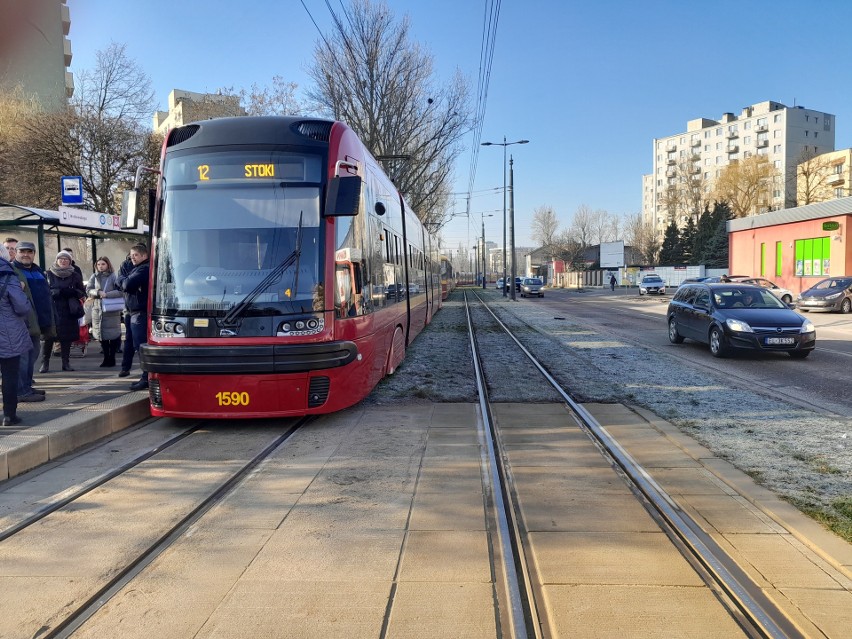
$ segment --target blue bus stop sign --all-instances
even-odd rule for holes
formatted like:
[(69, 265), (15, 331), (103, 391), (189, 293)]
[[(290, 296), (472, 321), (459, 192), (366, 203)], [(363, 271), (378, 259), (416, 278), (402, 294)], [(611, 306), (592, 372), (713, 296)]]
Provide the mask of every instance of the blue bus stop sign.
[(83, 204), (82, 179), (80, 176), (61, 176), (61, 201), (63, 205), (76, 204)]

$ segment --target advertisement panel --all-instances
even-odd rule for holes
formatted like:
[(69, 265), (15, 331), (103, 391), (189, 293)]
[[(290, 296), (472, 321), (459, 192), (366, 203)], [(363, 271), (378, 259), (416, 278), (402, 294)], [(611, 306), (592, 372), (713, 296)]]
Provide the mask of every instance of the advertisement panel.
[(617, 267), (621, 267), (625, 265), (624, 258), (624, 242), (623, 241), (609, 242), (600, 244), (600, 265), (602, 268)]

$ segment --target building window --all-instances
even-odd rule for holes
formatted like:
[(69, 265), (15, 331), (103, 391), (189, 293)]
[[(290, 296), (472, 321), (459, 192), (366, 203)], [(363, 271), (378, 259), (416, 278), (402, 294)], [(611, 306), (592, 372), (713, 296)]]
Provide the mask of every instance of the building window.
[(721, 136), (722, 134), (723, 129), (720, 127), (716, 129), (716, 136)]
[(722, 157), (720, 156), (716, 156), (716, 165), (720, 165), (724, 162), (722, 162)]
[(744, 130), (750, 130), (751, 128), (751, 121), (746, 121), (744, 124)]
[(764, 118), (759, 118), (757, 121), (757, 126), (759, 127), (768, 125), (767, 124), (767, 120), (764, 116)]
[(773, 198), (777, 199), (781, 197), (783, 195), (782, 194), (781, 190), (777, 189), (776, 188), (773, 192)]
[(711, 146), (712, 145), (708, 144), (704, 146), (704, 151), (707, 152), (711, 151)]
[(776, 169), (780, 169), (782, 164), (781, 160), (775, 160), (773, 163), (773, 164)]
[(744, 154), (744, 158), (748, 158), (752, 156), (754, 154), (750, 151), (745, 151)]
[(751, 136), (745, 136), (743, 140), (744, 144), (750, 144), (751, 142)]
[(764, 147), (765, 148), (759, 148), (757, 152), (759, 156), (767, 156), (768, 154), (768, 148)]
[(779, 130), (775, 130), (773, 134), (773, 137), (777, 139), (777, 138), (781, 138), (783, 135), (783, 131)]
[(706, 167), (712, 165), (712, 163), (711, 158), (707, 157), (704, 162)]
[(809, 131), (807, 130), (805, 130), (805, 137), (809, 137)]
[(844, 190), (842, 187), (839, 187), (834, 189), (834, 194), (835, 198), (840, 198), (845, 197)]
[(830, 117), (826, 116), (824, 118), (824, 131), (830, 131), (831, 124), (830, 121)]
[(780, 153), (782, 150), (782, 146), (780, 145), (775, 145), (773, 148), (773, 152), (776, 153)]
[(681, 145), (685, 144), (685, 138), (683, 137), (681, 137), (679, 141), (679, 142)]
[(780, 241), (776, 243), (775, 269), (775, 273), (777, 277), (782, 277), (783, 251), (783, 245)]
[(820, 277), (830, 275), (830, 255), (831, 241), (830, 237), (822, 237), (795, 241), (795, 276), (802, 277), (815, 276)]
[(776, 123), (781, 121), (781, 116), (780, 114), (776, 114), (774, 117), (774, 122)]
[(711, 137), (711, 132), (712, 131), (708, 130), (704, 132), (704, 136), (706, 140), (707, 139)]
[(816, 130), (814, 133), (814, 138), (817, 138), (818, 137), (818, 133)]
[(808, 122), (809, 122), (809, 115), (806, 114), (805, 117), (805, 121)]
[(722, 148), (722, 143), (720, 142), (716, 144), (716, 150), (721, 150)]
[(705, 172), (703, 175), (705, 180), (709, 180), (710, 178), (710, 172)]

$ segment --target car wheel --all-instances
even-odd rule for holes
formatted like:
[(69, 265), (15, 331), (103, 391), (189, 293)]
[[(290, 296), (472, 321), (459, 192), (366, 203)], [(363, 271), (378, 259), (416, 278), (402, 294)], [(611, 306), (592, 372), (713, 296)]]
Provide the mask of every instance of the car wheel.
[(684, 341), (684, 337), (679, 334), (677, 330), (677, 326), (676, 322), (674, 318), (669, 318), (669, 324), (668, 333), (670, 342), (675, 344), (679, 344)]
[(799, 308), (798, 311), (802, 313), (806, 313), (809, 312), (810, 309)]
[(852, 300), (849, 298), (845, 298), (841, 304), (840, 309), (841, 313), (848, 314), (852, 309)]
[(724, 335), (721, 329), (717, 327), (713, 327), (710, 332), (709, 342), (711, 353), (714, 357), (721, 358), (726, 357), (728, 350), (725, 341)]
[(788, 304), (792, 303), (792, 296), (788, 295), (783, 295), (782, 298), (782, 302), (786, 303), (784, 304)]
[(645, 295), (644, 294), (640, 289), (639, 294), (641, 296)]
[(807, 357), (811, 354), (812, 350), (805, 350), (803, 351), (790, 351), (789, 354), (791, 358), (798, 359), (803, 359)]

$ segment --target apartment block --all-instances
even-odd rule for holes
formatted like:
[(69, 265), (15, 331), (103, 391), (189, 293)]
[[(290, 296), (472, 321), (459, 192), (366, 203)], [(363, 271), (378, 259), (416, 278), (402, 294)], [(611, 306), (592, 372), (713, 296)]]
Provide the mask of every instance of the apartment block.
[(825, 201), (852, 196), (852, 149), (843, 149), (814, 156), (800, 163), (797, 168), (797, 205), (802, 206)]
[(739, 115), (725, 112), (719, 120), (698, 118), (688, 122), (685, 132), (653, 140), (653, 172), (643, 177), (643, 220), (654, 227), (661, 236), (673, 217), (672, 211), (676, 209), (675, 222), (684, 223), (689, 204), (672, 205), (673, 201), (692, 202), (709, 199), (717, 179), (726, 166), (753, 156), (765, 156), (778, 175), (755, 207), (753, 214), (795, 206), (797, 202), (797, 167), (803, 160), (832, 151), (835, 147), (835, 115), (798, 106), (789, 107), (775, 101), (765, 101), (743, 108)]
[(20, 88), (25, 98), (34, 97), (45, 110), (54, 111), (65, 107), (74, 90), (73, 74), (69, 70), (72, 58), (71, 43), (69, 39), (71, 20), (67, 0), (29, 0), (22, 28), (28, 32), (21, 35), (15, 47), (0, 59), (0, 91), (8, 93)]
[(153, 115), (153, 131), (164, 135), (168, 130), (191, 122), (219, 117), (246, 116), (246, 111), (240, 105), (238, 96), (192, 92), (175, 89), (170, 92), (168, 100), (170, 109), (166, 112), (158, 111)]

